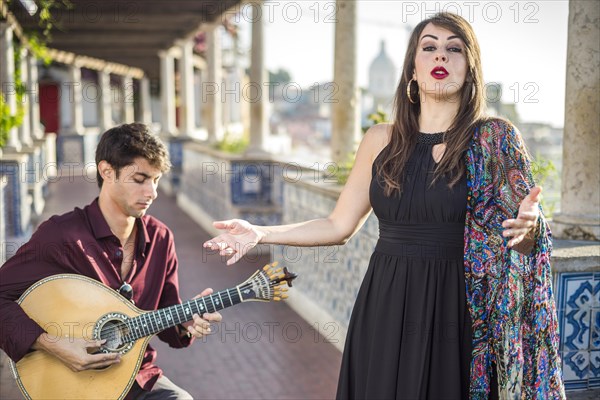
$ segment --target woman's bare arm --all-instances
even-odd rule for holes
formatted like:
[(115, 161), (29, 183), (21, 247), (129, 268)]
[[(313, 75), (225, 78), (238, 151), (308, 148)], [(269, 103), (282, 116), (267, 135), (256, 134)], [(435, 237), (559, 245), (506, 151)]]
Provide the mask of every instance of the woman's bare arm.
[(293, 224), (274, 226), (256, 226), (242, 220), (217, 221), (213, 224), (216, 228), (227, 230), (224, 233), (204, 243), (204, 247), (220, 251), (221, 255), (234, 255), (229, 259), (228, 264), (232, 264), (240, 259), (244, 254), (258, 243), (279, 244), (302, 246), (313, 246), (343, 244), (361, 227), (371, 211), (369, 196), (369, 190), (372, 174), (372, 165), (375, 158), (388, 142), (389, 125), (381, 124), (369, 129), (358, 149), (353, 169), (332, 213), (326, 218), (315, 219)]

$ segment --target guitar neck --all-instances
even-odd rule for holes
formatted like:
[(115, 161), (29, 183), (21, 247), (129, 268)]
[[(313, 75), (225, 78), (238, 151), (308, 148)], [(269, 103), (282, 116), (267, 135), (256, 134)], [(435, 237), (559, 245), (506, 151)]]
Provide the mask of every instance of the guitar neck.
[(129, 320), (126, 322), (129, 332), (126, 336), (126, 341), (134, 341), (144, 337), (156, 334), (182, 323), (192, 320), (194, 314), (202, 315), (207, 312), (211, 313), (241, 303), (243, 299), (238, 287), (236, 287), (182, 303), (155, 311), (142, 314)]

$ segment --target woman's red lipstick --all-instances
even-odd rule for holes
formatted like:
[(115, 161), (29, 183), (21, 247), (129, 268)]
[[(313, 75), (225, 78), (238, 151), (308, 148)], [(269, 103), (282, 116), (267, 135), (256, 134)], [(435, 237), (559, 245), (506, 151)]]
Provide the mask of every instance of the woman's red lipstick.
[(440, 66), (437, 67), (436, 67), (431, 71), (431, 75), (436, 79), (442, 79), (446, 78), (449, 74), (446, 69)]

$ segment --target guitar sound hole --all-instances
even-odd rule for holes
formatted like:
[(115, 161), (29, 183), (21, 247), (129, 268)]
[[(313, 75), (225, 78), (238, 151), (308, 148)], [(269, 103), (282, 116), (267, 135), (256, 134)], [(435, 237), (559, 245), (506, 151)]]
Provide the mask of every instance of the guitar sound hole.
[(101, 347), (109, 352), (117, 352), (126, 344), (124, 339), (128, 332), (126, 325), (122, 322), (117, 320), (113, 320), (107, 322), (102, 328), (100, 334), (100, 339), (102, 340), (107, 339), (103, 346)]
[(115, 353), (126, 354), (133, 346), (134, 341), (129, 335), (129, 328), (126, 322), (129, 318), (125, 315), (120, 313), (109, 313), (101, 317), (97, 322), (94, 328), (94, 332), (93, 337), (97, 340), (107, 340), (100, 348), (99, 352), (104, 353)]

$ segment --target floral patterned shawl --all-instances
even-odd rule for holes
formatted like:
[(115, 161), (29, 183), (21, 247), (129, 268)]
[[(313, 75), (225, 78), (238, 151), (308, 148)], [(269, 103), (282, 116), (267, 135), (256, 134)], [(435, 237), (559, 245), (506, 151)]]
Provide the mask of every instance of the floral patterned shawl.
[(506, 247), (509, 239), (502, 237), (502, 223), (505, 219), (516, 218), (520, 202), (534, 185), (529, 159), (519, 132), (508, 121), (489, 119), (476, 130), (466, 154), (468, 198), (465, 232), (465, 275), (467, 291), (467, 300), (473, 323), (473, 345), (470, 395), (471, 399), (488, 399), (492, 369), (496, 365), (500, 399), (565, 399), (561, 368), (561, 359), (558, 352), (559, 343), (558, 322), (552, 291), (550, 259), (551, 247), (551, 233), (544, 217), (540, 216), (535, 232), (535, 243), (530, 255), (523, 255)]

